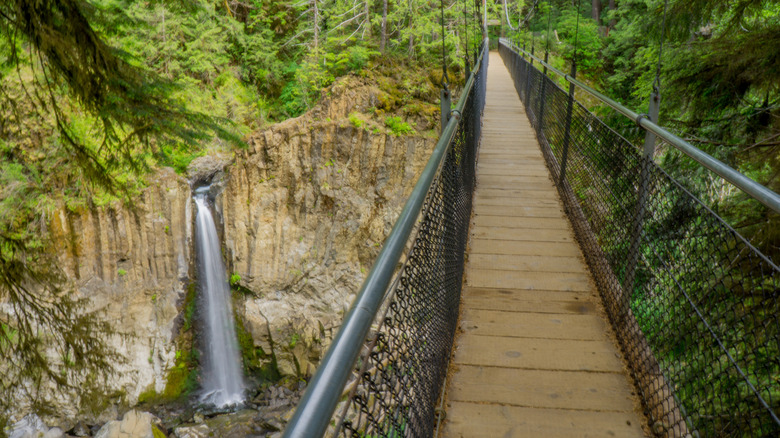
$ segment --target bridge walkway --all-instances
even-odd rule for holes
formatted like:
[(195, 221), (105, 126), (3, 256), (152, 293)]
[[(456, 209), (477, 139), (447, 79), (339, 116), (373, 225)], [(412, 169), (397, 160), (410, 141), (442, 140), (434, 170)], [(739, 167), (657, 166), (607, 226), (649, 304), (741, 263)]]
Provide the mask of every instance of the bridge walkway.
[(461, 307), (460, 324), (446, 389), (446, 417), (440, 437), (529, 437), (644, 436), (630, 384), (600, 305), (600, 301), (573, 235), (535, 137), (505, 66), (496, 51), (490, 54), (487, 86), (487, 99), (483, 121), (483, 138), (478, 160), (477, 185)]

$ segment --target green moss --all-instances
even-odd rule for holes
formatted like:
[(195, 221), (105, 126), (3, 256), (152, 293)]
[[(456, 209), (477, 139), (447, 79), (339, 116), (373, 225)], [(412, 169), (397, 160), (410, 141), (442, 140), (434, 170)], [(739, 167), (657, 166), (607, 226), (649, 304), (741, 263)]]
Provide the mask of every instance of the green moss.
[[(198, 353), (194, 346), (192, 324), (196, 301), (196, 283), (189, 283), (184, 301), (182, 305), (184, 320), (175, 342), (177, 347), (174, 364), (167, 372), (165, 387), (161, 393), (157, 393), (152, 385), (139, 396), (139, 403), (157, 404), (174, 401), (186, 396), (198, 388)], [(150, 350), (150, 360), (152, 360), (154, 351)]]
[(195, 310), (196, 300), (196, 284), (193, 282), (187, 285), (187, 291), (183, 305), (184, 313), (184, 320), (182, 328), (182, 331), (188, 331), (192, 326), (192, 322)]
[(262, 347), (255, 346), (254, 341), (251, 335), (245, 327), (241, 318), (235, 314), (236, 326), (236, 330), (239, 346), (241, 350), (242, 359), (245, 371), (251, 374), (259, 377), (264, 381), (277, 382), (281, 376), (275, 354), (271, 351), (270, 353), (265, 351)]
[(161, 395), (161, 399), (168, 401), (177, 399), (194, 391), (197, 387), (197, 359), (195, 351), (190, 344), (190, 350), (177, 350), (175, 366), (169, 369), (165, 388)]
[(153, 435), (154, 438), (167, 438), (166, 436), (156, 425), (152, 424), (151, 427)]
[(124, 269), (121, 268), (117, 270), (119, 276), (125, 276), (127, 273), (128, 272)]
[(154, 384), (152, 383), (139, 395), (138, 400), (139, 404), (151, 403), (157, 401), (159, 397), (154, 387)]

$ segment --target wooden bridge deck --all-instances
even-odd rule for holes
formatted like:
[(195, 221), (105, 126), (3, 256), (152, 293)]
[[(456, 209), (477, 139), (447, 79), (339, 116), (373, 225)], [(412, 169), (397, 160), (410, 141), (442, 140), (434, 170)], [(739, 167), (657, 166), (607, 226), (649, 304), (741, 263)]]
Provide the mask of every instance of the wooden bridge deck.
[(440, 437), (543, 437), (644, 436), (641, 419), (635, 412), (632, 389), (600, 306), (599, 299), (563, 211), (534, 134), (515, 91), (510, 77), (498, 53), (491, 53), (488, 73), (487, 96), (478, 166), (478, 179), (461, 308), (461, 320), (446, 392), (446, 417)]

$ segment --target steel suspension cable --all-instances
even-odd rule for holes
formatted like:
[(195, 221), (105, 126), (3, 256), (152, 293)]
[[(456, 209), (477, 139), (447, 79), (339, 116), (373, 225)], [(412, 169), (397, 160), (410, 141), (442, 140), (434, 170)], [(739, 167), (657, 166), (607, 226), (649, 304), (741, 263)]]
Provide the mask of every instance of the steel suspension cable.
[(527, 23), (534, 11), (540, 0), (535, 0), (529, 12), (526, 16), (521, 22), (518, 16), (518, 23), (517, 27), (513, 27), (509, 16), (507, 7), (506, 0), (502, 0), (504, 12), (506, 17), (507, 23), (510, 29), (514, 31), (519, 31)]
[(441, 34), (442, 42), (441, 46), (442, 52), (442, 68), (443, 74), (442, 79), (442, 83), (444, 90), (448, 90), (448, 82), (449, 80), (447, 71), (446, 48), (446, 36), (445, 32), (444, 11), (444, 0), (440, 0), (441, 24)]
[(548, 20), (547, 33), (545, 37), (546, 39), (546, 43), (545, 50), (546, 56), (549, 52), (550, 34), (551, 23), (552, 11), (552, 4), (549, 11), (548, 12)]
[(464, 0), (463, 3), (464, 26), (465, 32), (465, 61), (466, 71), (469, 72), (470, 70), (470, 59), (469, 61), (470, 53), (469, 47), (468, 28), (468, 0)]
[(576, 66), (578, 47), (578, 34), (581, 11), (581, 0), (578, 0), (577, 19), (575, 34), (574, 53), (572, 62), (574, 67), (575, 66)]
[(665, 30), (667, 15), (668, 4), (668, 0), (665, 0), (664, 7), (662, 25), (662, 30), (659, 49), (658, 59), (656, 73), (655, 78), (653, 84), (653, 89), (656, 91), (660, 91), (661, 82), (660, 78), (662, 63), (662, 57), (663, 49), (665, 38)]

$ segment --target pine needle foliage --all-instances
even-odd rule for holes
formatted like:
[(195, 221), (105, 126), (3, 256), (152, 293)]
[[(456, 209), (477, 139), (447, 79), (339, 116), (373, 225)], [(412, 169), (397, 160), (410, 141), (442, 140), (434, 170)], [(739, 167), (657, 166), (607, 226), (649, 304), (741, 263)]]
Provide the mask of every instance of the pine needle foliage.
[[(45, 412), (59, 392), (93, 394), (114, 371), (115, 365), (124, 359), (107, 344), (113, 337), (122, 336), (96, 312), (86, 311), (86, 300), (77, 298), (59, 267), (56, 255), (51, 251), (47, 233), (50, 209), (46, 192), (59, 186), (65, 195), (73, 189), (92, 193), (96, 190), (117, 194), (129, 201), (135, 185), (128, 182), (128, 175), (140, 175), (149, 168), (150, 159), (168, 144), (193, 146), (216, 135), (238, 143), (227, 121), (186, 110), (184, 102), (173, 97), (177, 86), (129, 61), (123, 53), (107, 45), (90, 25), (87, 15), (100, 12), (86, 2), (71, 0), (4, 0), (0, 2), (0, 79), (0, 107), (3, 113), (0, 170), (2, 210), (0, 221), (0, 352), (0, 418), (9, 413), (13, 403), (22, 400), (37, 412)], [(19, 141), (30, 123), (44, 126), (49, 124), (54, 127), (49, 139)], [(79, 113), (86, 126), (89, 136), (79, 132)]]
[[(0, 31), (8, 44), (8, 62), (18, 66), (28, 64), (34, 67), (34, 88), (26, 94), (40, 108), (52, 111), (63, 143), (73, 154), (73, 158), (83, 169), (88, 180), (113, 191), (120, 187), (112, 177), (112, 170), (128, 168), (134, 171), (145, 170), (147, 166), (139, 152), (149, 149), (160, 143), (181, 141), (192, 146), (214, 134), (233, 140), (238, 140), (225, 126), (225, 122), (197, 113), (187, 111), (183, 103), (170, 97), (174, 90), (173, 84), (129, 62), (121, 56), (120, 52), (108, 46), (96, 33), (88, 21), (84, 11), (93, 10), (88, 3), (76, 0), (3, 0), (0, 4)], [(63, 87), (86, 110), (97, 117), (100, 130), (101, 144), (96, 148), (87, 147), (69, 128), (57, 97), (59, 87)]]

